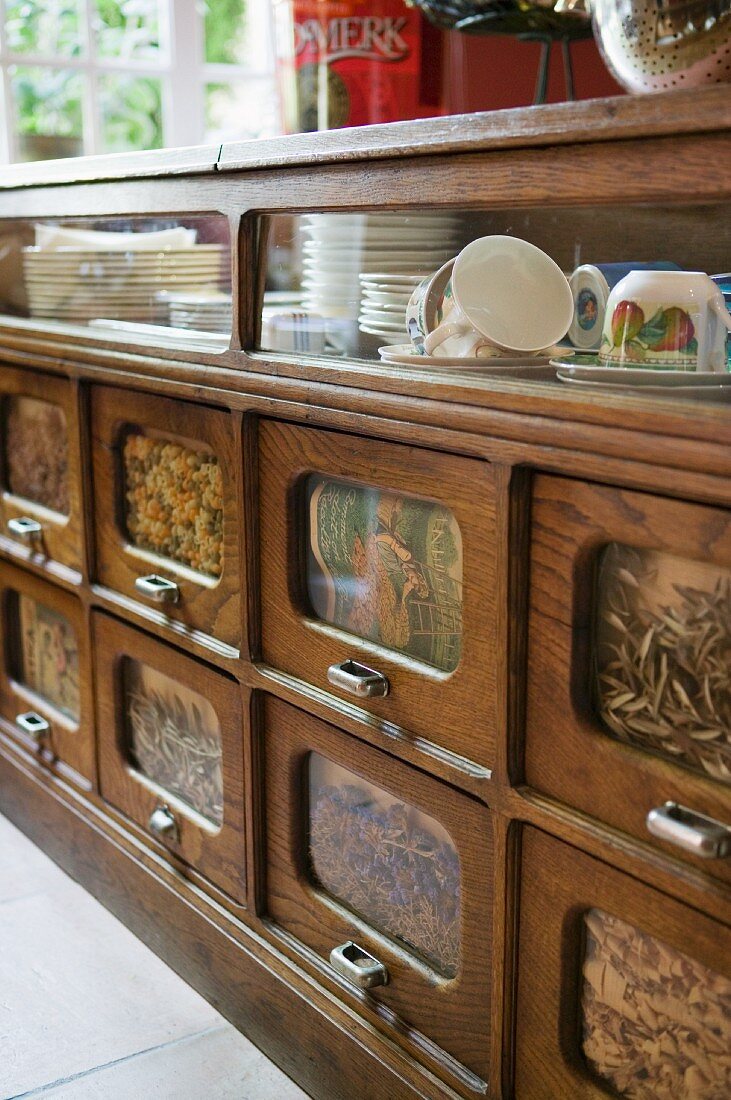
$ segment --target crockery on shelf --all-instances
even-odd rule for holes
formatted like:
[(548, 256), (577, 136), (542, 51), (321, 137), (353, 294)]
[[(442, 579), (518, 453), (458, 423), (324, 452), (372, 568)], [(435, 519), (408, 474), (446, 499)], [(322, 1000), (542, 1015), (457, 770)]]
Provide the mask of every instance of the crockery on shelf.
[[(385, 362), (430, 370), (446, 367), (456, 367), (463, 370), (483, 371), (511, 367), (545, 367), (549, 362), (551, 356), (560, 350), (556, 347), (547, 349), (541, 354), (500, 355), (495, 357), (439, 356), (430, 356), (418, 351), (411, 343), (384, 345), (378, 349), (381, 359)], [(569, 351), (564, 353), (569, 355), (573, 354)]]
[[(451, 258), (429, 277), (423, 280), (414, 290), (409, 300), (406, 311), (406, 327), (412, 341), (417, 349), (423, 348), (424, 338), (445, 320), (445, 302), (444, 293), (451, 277), (454, 265), (454, 258)], [(450, 309), (452, 303), (450, 298), (449, 303)]]
[(632, 270), (680, 270), (678, 265), (669, 261), (638, 262), (585, 264), (576, 268), (569, 279), (574, 301), (574, 316), (567, 334), (573, 345), (582, 349), (599, 349), (607, 302), (611, 289)]

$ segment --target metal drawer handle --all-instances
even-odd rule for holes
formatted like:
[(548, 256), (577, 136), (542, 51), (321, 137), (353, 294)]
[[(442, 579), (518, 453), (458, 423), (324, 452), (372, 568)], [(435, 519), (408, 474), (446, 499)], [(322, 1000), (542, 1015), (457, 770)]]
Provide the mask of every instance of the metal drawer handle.
[(179, 840), (179, 831), (176, 819), (166, 803), (157, 807), (151, 815), (148, 823), (150, 831), (163, 839), (170, 840), (176, 842)]
[(9, 518), (7, 525), (8, 530), (14, 535), (26, 542), (30, 543), (40, 538), (42, 531), (42, 524), (36, 520), (28, 517)]
[(39, 741), (43, 739), (50, 731), (50, 723), (41, 715), (36, 712), (30, 711), (17, 715), (15, 720), (18, 727)]
[(330, 963), (336, 971), (361, 989), (366, 990), (382, 985), (388, 984), (389, 976), (387, 967), (351, 940), (331, 950)]
[(328, 668), (327, 676), (330, 683), (359, 698), (371, 698), (384, 697), (388, 694), (390, 685), (388, 680), (384, 675), (353, 660), (347, 660), (339, 664), (334, 664)]
[(650, 833), (662, 840), (667, 841), (692, 854), (707, 859), (718, 859), (731, 856), (731, 828), (714, 819), (671, 801), (667, 801), (663, 806), (652, 809), (647, 815), (646, 824)]
[(180, 598), (180, 589), (176, 583), (156, 574), (151, 574), (136, 578), (135, 589), (151, 601), (158, 603), (169, 603), (176, 604)]

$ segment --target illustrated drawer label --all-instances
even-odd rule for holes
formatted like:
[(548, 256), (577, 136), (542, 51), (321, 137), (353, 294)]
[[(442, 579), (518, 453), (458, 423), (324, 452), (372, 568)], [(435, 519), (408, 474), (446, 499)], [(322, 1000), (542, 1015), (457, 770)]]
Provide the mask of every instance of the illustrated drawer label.
[(602, 553), (598, 575), (596, 629), (596, 691), (600, 718), (613, 736), (731, 785), (731, 572), (714, 565), (687, 560), (672, 555), (610, 543)]
[(130, 757), (133, 764), (140, 773), (217, 826), (223, 822), (223, 789), (220, 724), (213, 707), (203, 696), (152, 668), (129, 658), (124, 660), (124, 681)]
[(217, 578), (221, 576), (223, 552), (223, 476), (216, 456), (203, 448), (192, 448), (164, 439), (130, 432), (124, 439), (123, 452), (127, 532), (134, 545), (140, 549), (158, 554), (206, 575)]
[(731, 1093), (731, 980), (626, 922), (597, 908), (584, 915), (586, 938), (581, 1001), (583, 1051), (592, 1070), (619, 1095), (634, 1100), (653, 1100), (662, 1097), (690, 1100), (714, 1100)]
[(323, 621), (423, 661), (445, 672), (453, 672), (459, 664), (462, 644), (462, 597), (463, 563), (461, 532), (453, 514), (442, 505), (350, 482), (313, 475), (308, 479), (306, 492), (309, 509), (309, 553), (307, 591), (314, 613)]
[(13, 494), (65, 515), (69, 514), (68, 453), (68, 433), (65, 413), (60, 406), (48, 401), (26, 396), (8, 396), (4, 403), (5, 454), (7, 487)]
[(79, 722), (80, 713), (79, 651), (76, 633), (70, 623), (62, 614), (23, 594), (17, 594), (18, 621), (21, 641), (19, 678), (24, 685), (73, 721)]
[(419, 953), (445, 977), (456, 976), (460, 959), (460, 862), (456, 847), (445, 828), (430, 816), (321, 755), (312, 752), (309, 759), (310, 828), (309, 837), (310, 864), (315, 877), (328, 892), (377, 928)]

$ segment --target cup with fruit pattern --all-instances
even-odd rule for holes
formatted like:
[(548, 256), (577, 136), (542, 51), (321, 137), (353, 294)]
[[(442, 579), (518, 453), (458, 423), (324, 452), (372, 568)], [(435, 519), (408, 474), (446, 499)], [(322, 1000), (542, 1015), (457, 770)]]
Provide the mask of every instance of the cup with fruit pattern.
[(634, 270), (618, 282), (609, 295), (598, 360), (606, 366), (697, 372), (725, 372), (727, 368), (726, 341), (731, 321), (721, 290), (704, 272)]

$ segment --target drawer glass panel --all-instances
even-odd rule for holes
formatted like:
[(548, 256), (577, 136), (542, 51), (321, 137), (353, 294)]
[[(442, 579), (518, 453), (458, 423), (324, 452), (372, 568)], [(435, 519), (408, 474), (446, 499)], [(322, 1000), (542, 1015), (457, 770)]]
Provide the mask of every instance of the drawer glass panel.
[(21, 593), (17, 595), (17, 610), (20, 641), (19, 654), (19, 682), (71, 720), (78, 722), (80, 715), (80, 689), (78, 641), (73, 627), (62, 614)]
[(597, 908), (585, 914), (586, 943), (581, 1000), (583, 1051), (592, 1070), (619, 1095), (637, 1100), (656, 1100), (663, 1097), (690, 1100), (713, 1100), (731, 1094), (731, 981), (638, 928)]
[(445, 977), (455, 977), (460, 963), (460, 862), (455, 845), (446, 830), (435, 819), (321, 755), (312, 752), (309, 759), (310, 823), (309, 843), (311, 867), (315, 877), (327, 891), (375, 927), (417, 951)]
[(306, 488), (309, 518), (309, 544), (307, 589), (312, 608), (320, 619), (357, 635), (426, 662), (446, 672), (453, 672), (459, 664), (462, 644), (462, 593), (463, 561), (461, 532), (452, 512), (439, 504), (346, 481), (311, 475)]
[(11, 493), (63, 514), (69, 514), (68, 455), (68, 438), (66, 417), (63, 409), (55, 403), (26, 396), (8, 396), (4, 402), (4, 429), (6, 484)]
[(123, 452), (127, 532), (134, 545), (141, 549), (158, 554), (212, 577), (220, 577), (222, 570), (223, 540), (223, 478), (217, 458), (203, 447), (192, 447), (143, 434), (131, 433), (125, 437)]
[(603, 552), (599, 567), (596, 630), (596, 689), (599, 713), (607, 729), (617, 738), (670, 759), (691, 769), (731, 785), (731, 572), (716, 566), (612, 542)]
[(132, 763), (141, 774), (217, 826), (223, 822), (223, 791), (220, 725), (214, 708), (203, 696), (161, 673), (137, 661), (126, 659), (124, 663), (126, 710), (128, 718), (128, 747)]

